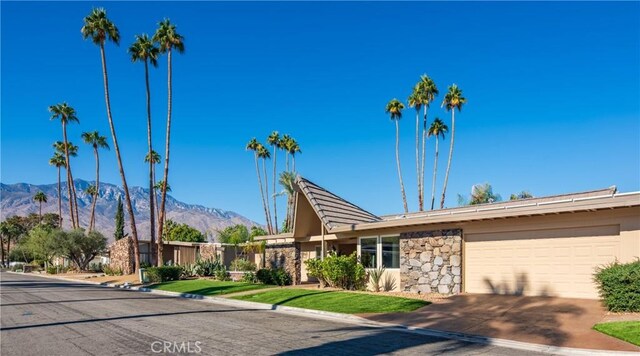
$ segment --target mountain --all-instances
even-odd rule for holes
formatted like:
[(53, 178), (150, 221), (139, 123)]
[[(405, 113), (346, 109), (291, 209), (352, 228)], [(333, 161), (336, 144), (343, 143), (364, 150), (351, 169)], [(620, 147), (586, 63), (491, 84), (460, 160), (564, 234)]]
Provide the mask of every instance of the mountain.
[[(183, 203), (167, 195), (166, 207), (168, 219), (187, 224), (210, 236), (217, 236), (216, 231), (235, 224), (242, 224), (248, 227), (260, 225), (237, 213), (216, 208), (208, 208), (203, 206)], [(25, 183), (9, 184), (0, 184), (0, 218), (3, 220), (12, 215), (27, 215), (31, 213), (38, 213), (38, 204), (33, 201), (33, 195), (39, 191), (44, 192), (48, 198), (48, 202), (43, 204), (43, 213), (58, 213), (58, 199), (57, 184), (35, 185)], [(108, 239), (113, 240), (114, 220), (118, 197), (122, 197), (124, 203), (124, 192), (122, 188), (112, 184), (100, 182), (100, 194), (96, 207), (96, 230), (101, 231)], [(135, 216), (139, 239), (148, 241), (150, 224), (149, 213), (149, 190), (139, 187), (129, 187)], [(77, 179), (75, 184), (78, 200), (78, 210), (82, 227), (87, 227), (90, 216), (91, 198), (85, 191), (88, 186), (95, 183)], [(62, 182), (62, 213), (64, 220), (63, 225), (68, 228), (70, 224), (66, 182)], [(130, 232), (128, 227), (129, 221), (125, 203), (125, 233)]]

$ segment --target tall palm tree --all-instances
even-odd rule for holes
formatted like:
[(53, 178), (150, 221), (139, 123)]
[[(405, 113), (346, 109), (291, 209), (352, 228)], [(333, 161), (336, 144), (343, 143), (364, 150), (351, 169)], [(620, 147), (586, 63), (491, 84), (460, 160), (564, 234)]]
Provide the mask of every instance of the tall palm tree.
[[(176, 26), (171, 23), (169, 19), (165, 19), (158, 24), (158, 27), (153, 37), (153, 41), (159, 43), (159, 49), (161, 53), (167, 53), (168, 73), (168, 102), (167, 117), (164, 177), (162, 181), (167, 182), (168, 178), (170, 150), (170, 133), (171, 123), (172, 101), (172, 53), (174, 49), (180, 53), (184, 53), (184, 38), (176, 32)], [(158, 235), (162, 234), (164, 220), (167, 188), (163, 187), (161, 194), (161, 200)], [(162, 238), (157, 239), (157, 245), (158, 265), (163, 265), (162, 256)]]
[[(99, 191), (96, 185), (90, 185), (85, 189), (85, 193), (91, 197), (92, 203), (90, 222), (89, 227), (89, 231), (90, 231), (94, 228), (95, 224), (94, 218), (95, 218), (94, 214), (96, 201), (97, 201), (99, 193)], [(97, 180), (96, 183), (97, 185)]]
[(113, 145), (116, 155), (126, 201), (127, 209), (129, 214), (130, 226), (133, 241), (134, 255), (134, 267), (137, 272), (140, 266), (140, 261), (138, 237), (133, 208), (123, 166), (116, 133), (111, 111), (109, 92), (108, 76), (106, 64), (105, 47), (105, 42), (108, 40), (118, 45), (120, 38), (119, 29), (107, 17), (106, 10), (99, 8), (92, 10), (90, 14), (84, 18), (84, 26), (80, 29), (84, 39), (90, 38), (94, 44), (98, 45), (100, 49), (105, 97), (107, 116), (113, 141)]
[[(146, 98), (147, 118), (148, 156), (152, 155), (153, 149), (152, 142), (151, 100), (149, 78), (149, 63), (157, 68), (157, 61), (159, 54), (159, 50), (151, 39), (146, 34), (136, 35), (136, 41), (130, 47), (128, 51), (130, 55), (132, 62), (143, 62), (145, 71)], [(153, 187), (155, 182), (154, 173), (154, 164), (152, 160), (148, 160), (149, 166), (149, 193), (150, 215), (150, 239), (152, 247), (151, 255), (152, 265), (157, 256), (154, 253), (157, 246), (154, 246), (155, 238), (155, 227), (154, 204), (155, 193)]]
[(256, 172), (260, 190), (263, 207), (265, 215), (267, 229), (270, 235), (272, 233), (272, 228), (269, 217), (268, 208), (268, 204), (265, 198), (259, 166), (258, 161), (258, 149), (263, 146), (258, 142), (256, 138), (252, 138), (246, 145), (246, 149), (253, 152), (254, 156)]
[(39, 214), (40, 222), (42, 222), (42, 203), (46, 203), (47, 201), (47, 197), (45, 193), (41, 191), (39, 191), (34, 195), (33, 200), (39, 203)]
[[(165, 182), (162, 180), (159, 181), (158, 180), (154, 186), (154, 190), (158, 193), (155, 194), (161, 194), (162, 190), (165, 189), (167, 193), (172, 191), (172, 190), (169, 184), (167, 183), (165, 187)], [(164, 214), (163, 217), (163, 226), (166, 222), (166, 214)], [(158, 235), (158, 240), (162, 239), (162, 234)], [(158, 219), (160, 219), (160, 215), (158, 212)], [(159, 225), (160, 221), (158, 221)], [(165, 231), (164, 229), (163, 232)]]
[(391, 120), (395, 122), (396, 132), (396, 143), (395, 147), (396, 155), (397, 167), (400, 184), (402, 198), (403, 200), (404, 212), (408, 214), (408, 209), (404, 185), (402, 177), (400, 161), (399, 152), (399, 121), (402, 116), (402, 111), (404, 108), (404, 104), (395, 98), (387, 103), (385, 110), (390, 116)]
[(280, 184), (283, 188), (283, 192), (287, 197), (287, 202), (286, 217), (285, 219), (288, 232), (292, 231), (293, 216), (293, 212), (294, 198), (296, 193), (294, 185), (296, 179), (296, 175), (294, 172), (286, 171), (280, 174), (279, 181)]
[(296, 171), (295, 162), (295, 155), (298, 153), (302, 153), (302, 152), (299, 145), (295, 139), (291, 138), (290, 139), (286, 147), (286, 149), (291, 156), (292, 162), (292, 171), (294, 172)]
[(435, 196), (435, 190), (437, 170), (438, 159), (439, 151), (439, 142), (438, 138), (441, 137), (444, 141), (445, 135), (448, 131), (448, 127), (443, 121), (436, 117), (432, 123), (428, 131), (428, 137), (435, 136), (436, 141), (435, 148), (435, 155), (433, 173), (432, 183), (431, 202), (431, 210), (435, 209), (434, 208)]
[(97, 130), (92, 132), (86, 132), (82, 133), (81, 137), (85, 143), (91, 145), (94, 151), (94, 155), (96, 163), (96, 181), (94, 189), (95, 193), (93, 196), (92, 201), (91, 212), (89, 225), (88, 229), (90, 233), (95, 226), (95, 207), (96, 207), (100, 184), (99, 174), (100, 168), (99, 154), (98, 149), (100, 148), (109, 149), (109, 146), (107, 142), (107, 138), (105, 136), (101, 136)]
[(447, 111), (451, 111), (452, 116), (451, 137), (448, 161), (447, 166), (441, 199), (440, 206), (441, 210), (444, 207), (445, 197), (448, 180), (451, 164), (453, 150), (454, 146), (455, 124), (455, 109), (461, 110), (463, 105), (466, 104), (467, 100), (463, 95), (462, 90), (455, 84), (448, 87), (448, 91), (445, 95), (442, 105)]
[(422, 185), (421, 178), (419, 148), (420, 142), (419, 135), (420, 131), (419, 127), (420, 119), (420, 112), (422, 105), (422, 99), (423, 97), (421, 89), (420, 82), (414, 86), (413, 91), (408, 98), (408, 106), (415, 108), (416, 114), (415, 152), (416, 174), (418, 193), (419, 210), (422, 211), (424, 206)]
[(292, 145), (293, 144), (293, 140), (290, 135), (286, 134), (284, 134), (280, 142), (280, 147), (285, 153), (285, 171), (289, 171), (289, 149)]
[(423, 118), (422, 147), (421, 171), (420, 176), (420, 181), (422, 201), (424, 202), (424, 180), (426, 156), (427, 119), (427, 113), (430, 103), (434, 101), (439, 92), (435, 82), (425, 74), (420, 77), (421, 79), (419, 85), (421, 89), (420, 90), (422, 96)]
[[(154, 149), (151, 152), (146, 154), (144, 160), (145, 163), (151, 163), (152, 171), (151, 170), (152, 181), (156, 183), (155, 165), (161, 163), (161, 157)], [(157, 192), (159, 192), (161, 188), (157, 188), (155, 183), (150, 189), (153, 193), (153, 205), (150, 205), (150, 207), (153, 211), (155, 205), (155, 212), (156, 214), (152, 221), (155, 221), (155, 219), (159, 218), (159, 204), (157, 204)], [(155, 236), (155, 231), (153, 233)]]
[(274, 212), (273, 210), (274, 218), (274, 234), (278, 234), (277, 208), (276, 199), (276, 180), (277, 154), (276, 150), (282, 148), (282, 141), (279, 135), (278, 131), (274, 131), (268, 136), (267, 140), (268, 144), (272, 146), (273, 150), (273, 155), (272, 153), (273, 159), (273, 204)]
[(76, 228), (80, 227), (79, 224), (77, 208), (77, 199), (75, 193), (75, 186), (73, 179), (70, 162), (69, 149), (69, 144), (67, 136), (67, 124), (75, 122), (79, 124), (79, 120), (76, 115), (75, 109), (66, 103), (60, 103), (62, 104), (51, 105), (48, 110), (51, 114), (51, 120), (59, 119), (62, 124), (63, 138), (63, 148), (66, 161), (65, 163), (67, 174), (67, 180), (69, 200), (69, 205), (72, 228)]
[[(271, 155), (268, 149), (264, 145), (260, 144), (257, 148), (257, 154), (258, 158), (262, 159), (262, 163), (263, 171), (265, 179), (265, 187), (267, 211), (267, 219), (268, 223), (267, 227), (271, 229), (270, 233), (273, 234), (277, 233), (274, 229), (271, 220), (271, 212), (269, 207), (268, 180), (268, 176), (266, 166), (266, 160), (271, 158)], [(273, 198), (275, 201), (275, 196)]]
[(49, 160), (49, 164), (57, 168), (57, 173), (58, 180), (57, 184), (58, 192), (58, 209), (59, 227), (62, 228), (62, 217), (61, 184), (61, 168), (66, 166), (66, 161), (64, 155), (58, 152), (55, 152), (53, 157)]

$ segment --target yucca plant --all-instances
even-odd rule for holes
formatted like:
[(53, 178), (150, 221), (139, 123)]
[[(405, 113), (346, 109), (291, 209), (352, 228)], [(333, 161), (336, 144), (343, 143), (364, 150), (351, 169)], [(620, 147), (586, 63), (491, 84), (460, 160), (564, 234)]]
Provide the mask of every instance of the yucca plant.
[(393, 276), (389, 274), (387, 274), (383, 282), (383, 290), (386, 292), (393, 291), (396, 287), (396, 278)]
[(382, 276), (383, 276), (385, 271), (385, 267), (383, 265), (382, 267), (372, 270), (369, 272), (371, 285), (372, 285), (374, 292), (379, 292), (381, 288)]

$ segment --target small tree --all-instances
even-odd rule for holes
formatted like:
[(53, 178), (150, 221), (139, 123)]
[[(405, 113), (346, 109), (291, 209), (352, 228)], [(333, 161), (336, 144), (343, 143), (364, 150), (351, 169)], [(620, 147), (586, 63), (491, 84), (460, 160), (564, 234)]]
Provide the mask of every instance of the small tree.
[(55, 239), (59, 246), (58, 250), (60, 254), (66, 257), (74, 263), (79, 270), (86, 270), (88, 263), (98, 255), (106, 251), (106, 238), (100, 233), (96, 231), (92, 231), (85, 235), (83, 230), (78, 229), (73, 231), (65, 232), (60, 230), (56, 230)]
[(248, 230), (246, 226), (241, 224), (236, 225), (228, 227), (219, 232), (219, 241), (223, 243), (232, 244), (234, 245), (236, 258), (238, 255), (238, 245), (249, 241), (250, 237)]
[(115, 227), (114, 236), (115, 240), (119, 240), (124, 237), (124, 217), (123, 204), (121, 198), (122, 197), (118, 197), (116, 214), (115, 217)]
[(186, 224), (179, 224), (170, 219), (166, 221), (165, 229), (164, 240), (169, 241), (196, 242), (206, 242), (206, 236), (196, 229)]
[(37, 226), (29, 232), (27, 236), (21, 245), (25, 247), (25, 249), (29, 251), (33, 257), (45, 262), (44, 264), (51, 263), (52, 259), (60, 250), (60, 245), (54, 235), (53, 231), (61, 231), (59, 230), (54, 230), (41, 226)]
[(527, 199), (535, 197), (529, 192), (527, 191), (522, 191), (516, 194), (511, 194), (510, 199), (510, 200), (514, 201), (513, 200)]

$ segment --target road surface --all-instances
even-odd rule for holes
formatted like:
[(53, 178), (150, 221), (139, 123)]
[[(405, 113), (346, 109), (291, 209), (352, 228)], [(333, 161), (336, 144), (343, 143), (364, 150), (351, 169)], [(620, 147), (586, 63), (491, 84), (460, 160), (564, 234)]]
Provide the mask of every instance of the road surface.
[(22, 355), (125, 355), (186, 354), (215, 355), (266, 355), (279, 354), (372, 355), (385, 354), (418, 355), (446, 353), (453, 355), (538, 355), (517, 350), (460, 342), (381, 328), (376, 328), (262, 310), (243, 309), (199, 301), (51, 279), (30, 275), (0, 273), (0, 352), (3, 356)]

